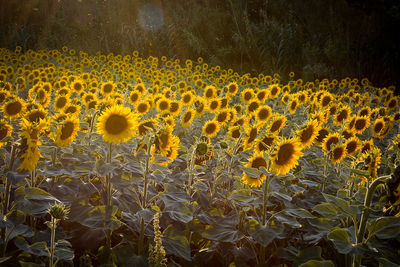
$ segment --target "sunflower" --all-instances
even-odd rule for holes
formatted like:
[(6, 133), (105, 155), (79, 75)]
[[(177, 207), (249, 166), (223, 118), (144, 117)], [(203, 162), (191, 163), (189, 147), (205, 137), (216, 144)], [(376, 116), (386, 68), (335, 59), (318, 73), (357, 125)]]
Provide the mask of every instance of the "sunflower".
[(3, 116), (8, 119), (12, 120), (18, 118), (24, 113), (26, 108), (25, 101), (18, 97), (14, 97), (11, 99), (2, 106), (2, 108)]
[(358, 116), (364, 116), (368, 117), (370, 115), (371, 111), (370, 107), (366, 106), (368, 107), (361, 108), (358, 112)]
[(282, 175), (286, 174), (294, 167), (298, 164), (298, 160), (303, 154), (301, 151), (301, 145), (297, 138), (285, 139), (284, 137), (277, 145), (276, 150), (272, 153), (271, 164), (271, 171), (275, 172), (277, 175), (282, 174)]
[(238, 88), (239, 88), (237, 83), (233, 82), (232, 82), (230, 83), (229, 83), (227, 87), (228, 89), (228, 94), (233, 97), (234, 96), (235, 96), (238, 90)]
[(373, 124), (371, 129), (372, 131), (372, 135), (376, 138), (378, 138), (380, 134), (383, 130), (385, 126), (386, 123), (383, 118), (379, 118), (375, 120), (374, 124)]
[(244, 141), (244, 148), (245, 150), (250, 149), (253, 145), (256, 139), (259, 132), (260, 126), (260, 124), (256, 124), (250, 127), (247, 127), (245, 130), (246, 134), (246, 138)]
[(304, 127), (298, 131), (297, 130), (297, 135), (300, 142), (302, 146), (302, 148), (305, 148), (311, 145), (314, 140), (318, 135), (321, 128), (316, 120), (309, 120), (305, 127)]
[(158, 124), (157, 120), (153, 119), (147, 119), (149, 120), (144, 120), (138, 123), (138, 128), (137, 126), (138, 132), (138, 136), (141, 137), (147, 134), (149, 130), (155, 132), (156, 130), (156, 125), (158, 125)]
[(381, 150), (377, 147), (373, 147), (372, 149), (362, 154), (360, 161), (364, 161), (364, 168), (369, 172), (370, 176), (373, 180), (377, 178), (377, 171), (379, 168), (380, 163), (382, 155)]
[(201, 117), (203, 115), (207, 108), (207, 101), (202, 97), (198, 96), (194, 102), (195, 112), (196, 110), (196, 116)]
[(180, 101), (178, 101), (172, 100), (171, 102), (170, 100), (169, 113), (171, 113), (171, 114), (176, 116), (177, 115), (181, 112), (181, 105)]
[(73, 142), (77, 133), (79, 126), (79, 119), (75, 117), (71, 116), (69, 116), (64, 120), (63, 120), (61, 124), (58, 128), (55, 142), (59, 147), (68, 146)]
[(371, 140), (366, 141), (368, 140), (363, 141), (361, 149), (361, 152), (362, 154), (369, 151), (373, 148), (374, 144), (373, 139), (369, 139)]
[(1, 119), (0, 122), (0, 147), (1, 147), (7, 142), (1, 142), (5, 137), (10, 136), (11, 136), (12, 130), (13, 129), (11, 125), (7, 123), (4, 119)]
[(330, 105), (333, 100), (333, 99), (332, 95), (328, 92), (324, 92), (320, 99), (320, 106), (323, 110), (324, 109)]
[(238, 139), (239, 138), (241, 134), (240, 129), (242, 127), (238, 126), (230, 126), (228, 129), (228, 135), (233, 138), (236, 139)]
[(327, 152), (329, 152), (331, 149), (332, 145), (339, 143), (339, 134), (337, 133), (331, 133), (333, 134), (328, 134), (324, 139), (322, 145), (322, 149)]
[(278, 136), (271, 134), (267, 133), (262, 137), (255, 140), (255, 151), (257, 152), (261, 152), (266, 151), (273, 146), (276, 141), (278, 138)]
[(113, 82), (103, 82), (101, 85), (100, 91), (101, 95), (106, 96), (107, 96), (111, 95), (114, 91), (116, 86), (115, 85)]
[(347, 140), (345, 144), (346, 148), (346, 151), (347, 155), (354, 155), (361, 147), (361, 141), (356, 137), (352, 137)]
[(388, 109), (389, 110), (393, 110), (397, 108), (398, 106), (398, 97), (394, 97), (390, 98), (387, 102), (386, 105)]
[(163, 97), (157, 101), (156, 106), (157, 111), (159, 111), (161, 113), (167, 113), (169, 111), (170, 105), (170, 100), (166, 98)]
[(254, 100), (249, 101), (247, 104), (246, 112), (248, 115), (254, 112), (260, 107), (260, 102), (256, 99), (252, 99)]
[(334, 164), (340, 163), (347, 155), (346, 154), (346, 144), (337, 144), (332, 147), (332, 149), (331, 154), (330, 154), (333, 165)]
[(59, 112), (63, 110), (65, 107), (69, 105), (70, 99), (70, 98), (65, 95), (60, 95), (55, 99), (54, 104), (54, 110)]
[(247, 103), (253, 98), (255, 94), (254, 95), (254, 90), (249, 88), (246, 89), (241, 92), (241, 99), (242, 103)]
[(258, 108), (255, 112), (255, 116), (257, 121), (262, 123), (266, 123), (268, 120), (272, 115), (272, 110), (268, 105), (264, 105), (259, 107)]
[(215, 116), (214, 120), (215, 120), (221, 125), (225, 125), (230, 119), (230, 115), (229, 109), (221, 109), (223, 110), (219, 110), (219, 111)]
[(365, 116), (359, 117), (357, 116), (355, 120), (354, 127), (354, 129), (355, 133), (360, 134), (369, 126), (370, 122), (369, 118)]
[(86, 105), (90, 102), (97, 99), (96, 95), (93, 93), (85, 93), (82, 98), (84, 104)]
[(10, 92), (6, 90), (1, 89), (0, 92), (0, 104), (1, 104), (5, 103), (7, 99), (10, 96)]
[(288, 109), (291, 114), (294, 114), (296, 112), (298, 105), (298, 100), (296, 99), (291, 99), (289, 103), (289, 105)]
[(210, 145), (210, 141), (208, 137), (206, 140), (201, 140), (196, 144), (195, 153), (195, 162), (193, 162), (197, 165), (201, 165), (205, 163), (208, 160), (212, 158), (214, 154), (212, 145)]
[(195, 115), (195, 110), (191, 108), (188, 108), (184, 114), (182, 116), (180, 122), (182, 127), (187, 127), (191, 124), (194, 119)]
[(74, 116), (76, 117), (80, 114), (81, 108), (79, 105), (73, 104), (69, 104), (69, 105), (65, 107), (63, 111), (68, 115)]
[(271, 133), (278, 134), (285, 125), (287, 120), (287, 118), (283, 115), (277, 113), (277, 114), (274, 115), (271, 120), (268, 131)]
[(329, 132), (329, 130), (325, 128), (321, 128), (318, 132), (318, 134), (314, 140), (316, 144), (322, 144), (323, 140), (328, 136)]
[(84, 82), (82, 80), (78, 79), (74, 81), (73, 81), (70, 86), (72, 91), (78, 93), (82, 92), (85, 88), (84, 87)]
[(214, 98), (209, 100), (209, 104), (208, 107), (209, 111), (213, 113), (218, 111), (220, 108), (220, 103), (219, 98)]
[(138, 102), (136, 106), (135, 110), (138, 114), (143, 115), (147, 113), (150, 109), (151, 107), (148, 101), (146, 100), (142, 100)]
[(34, 123), (39, 123), (41, 119), (42, 120), (46, 119), (48, 111), (40, 107), (41, 108), (31, 110), (24, 114), (24, 116), (29, 122)]
[(125, 142), (134, 136), (137, 125), (137, 117), (132, 113), (130, 108), (119, 105), (113, 105), (105, 110), (98, 118), (97, 127), (97, 132), (103, 136), (103, 140), (106, 142), (118, 144), (121, 142)]
[(190, 106), (194, 100), (194, 96), (192, 92), (190, 91), (183, 93), (180, 101), (182, 104), (182, 105), (186, 106)]
[(351, 109), (349, 107), (345, 106), (338, 111), (335, 117), (334, 122), (335, 125), (338, 126), (342, 125), (350, 116), (351, 113)]
[[(244, 166), (247, 167), (254, 168), (258, 169), (262, 167), (267, 168), (267, 163), (265, 159), (264, 158), (262, 153), (254, 153), (254, 155), (250, 158), (248, 163)], [(252, 177), (248, 176), (244, 171), (243, 173), (242, 182), (247, 185), (251, 187), (258, 187), (262, 184), (266, 177), (264, 174), (260, 174), (260, 176), (258, 177)]]
[(173, 116), (172, 115), (168, 115), (163, 118), (164, 123), (170, 125), (172, 127), (176, 126), (175, 125), (175, 121)]
[(228, 97), (224, 97), (220, 98), (220, 108), (223, 109), (228, 107), (229, 105), (230, 98)]
[(203, 97), (207, 99), (211, 99), (216, 97), (217, 96), (216, 91), (217, 91), (215, 87), (213, 86), (207, 86), (204, 90), (204, 92)]
[(268, 97), (268, 90), (264, 89), (260, 89), (256, 94), (256, 98), (260, 103), (264, 103)]
[(212, 137), (216, 136), (220, 129), (220, 126), (218, 122), (214, 120), (208, 120), (204, 125), (202, 129), (202, 134), (208, 137)]
[(274, 84), (270, 85), (268, 89), (269, 89), (269, 99), (274, 99), (278, 97), (281, 91), (281, 89), (278, 84)]

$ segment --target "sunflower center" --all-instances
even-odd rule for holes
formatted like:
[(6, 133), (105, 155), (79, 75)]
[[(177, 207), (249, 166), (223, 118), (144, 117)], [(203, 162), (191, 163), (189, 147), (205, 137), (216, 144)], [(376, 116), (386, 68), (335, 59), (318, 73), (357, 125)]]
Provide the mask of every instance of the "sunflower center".
[(65, 97), (61, 97), (57, 99), (56, 106), (57, 108), (61, 108), (65, 106), (67, 102), (66, 98)]
[(331, 137), (331, 138), (327, 140), (326, 145), (327, 150), (329, 151), (332, 144), (334, 144), (338, 143), (339, 139), (335, 136)]
[(272, 87), (271, 94), (273, 96), (275, 96), (278, 92), (278, 90), (275, 86), (273, 89)]
[(256, 158), (252, 160), (251, 167), (254, 168), (266, 167), (266, 162), (264, 158), (262, 157), (256, 157)]
[(361, 110), (359, 115), (362, 116), (367, 116), (369, 114), (368, 109), (364, 109), (362, 110)]
[(375, 124), (374, 129), (375, 132), (378, 133), (383, 129), (383, 123), (381, 122), (379, 122)]
[(342, 110), (337, 117), (337, 121), (340, 122), (341, 122), (346, 119), (348, 115), (347, 110)]
[(331, 102), (331, 98), (328, 96), (324, 96), (322, 100), (322, 107), (325, 107)]
[(227, 98), (223, 98), (221, 101), (221, 108), (226, 108), (228, 104), (228, 99)]
[(233, 129), (231, 136), (236, 139), (240, 137), (240, 130), (239, 129), (235, 129), (234, 131)]
[(359, 119), (357, 120), (356, 120), (355, 124), (355, 128), (356, 130), (360, 130), (364, 129), (364, 128), (366, 125), (366, 120), (364, 119)]
[(263, 121), (264, 120), (268, 119), (268, 118), (270, 115), (270, 113), (268, 109), (264, 108), (263, 109), (262, 108), (258, 114), (259, 120)]
[(170, 135), (168, 131), (166, 131), (162, 133), (159, 136), (160, 146), (162, 149), (166, 149), (167, 148), (169, 143)]
[(217, 117), (217, 121), (220, 122), (225, 122), (227, 119), (227, 113), (225, 112), (221, 112), (223, 113), (219, 113)]
[(7, 136), (8, 130), (6, 127), (1, 127), (0, 130), (0, 141)]
[(266, 94), (265, 91), (262, 91), (258, 93), (257, 96), (257, 97), (260, 101), (264, 99)]
[(355, 153), (355, 151), (357, 147), (357, 143), (356, 141), (352, 141), (348, 143), (346, 147), (347, 152), (348, 154), (352, 154), (354, 151)]
[(179, 108), (179, 104), (177, 102), (173, 102), (171, 103), (170, 104), (170, 112), (175, 113), (173, 112), (177, 112)]
[(290, 106), (290, 107), (293, 111), (296, 107), (297, 105), (297, 102), (295, 101), (293, 101)]
[(60, 138), (62, 140), (68, 139), (72, 134), (74, 130), (74, 123), (72, 122), (67, 122), (62, 126)]
[(216, 124), (215, 123), (211, 123), (207, 125), (205, 131), (207, 134), (211, 134), (215, 132), (216, 128)]
[(212, 101), (210, 105), (210, 109), (213, 110), (214, 110), (218, 108), (218, 102), (216, 101)]
[(318, 134), (317, 138), (316, 138), (318, 142), (320, 142), (321, 143), (325, 138), (328, 134), (328, 131), (325, 129), (321, 129)]
[(270, 131), (273, 132), (277, 131), (280, 127), (282, 123), (282, 120), (278, 120), (274, 122), (271, 127)]
[(185, 103), (189, 103), (191, 100), (191, 96), (189, 95), (185, 95), (183, 98), (183, 102)]
[(190, 121), (192, 117), (192, 113), (190, 112), (186, 112), (184, 116), (183, 121), (185, 123)]
[(250, 143), (254, 141), (257, 136), (258, 130), (257, 132), (257, 128), (252, 128), (249, 135), (248, 143)]
[(252, 97), (252, 93), (250, 92), (246, 92), (244, 95), (244, 99), (245, 101), (249, 101)]
[(105, 124), (105, 128), (106, 132), (115, 135), (117, 135), (121, 133), (126, 130), (128, 126), (128, 122), (126, 118), (123, 116), (116, 114), (112, 114), (107, 120)]
[(31, 113), (28, 116), (28, 120), (31, 122), (38, 122), (41, 120), (39, 119), (44, 119), (46, 114), (41, 111), (35, 111)]
[(108, 93), (112, 92), (113, 86), (110, 84), (106, 84), (103, 89), (104, 93)]
[(66, 109), (65, 113), (72, 113), (72, 114), (76, 112), (77, 110), (78, 109), (74, 106), (70, 106)]
[(278, 156), (276, 160), (276, 164), (281, 165), (285, 165), (290, 162), (291, 159), (295, 151), (294, 148), (293, 144), (288, 143), (290, 144), (285, 144), (280, 147), (278, 152)]
[(20, 102), (16, 101), (16, 102), (9, 103), (6, 107), (6, 110), (7, 114), (12, 115), (10, 116), (15, 115), (21, 112), (22, 108), (22, 104)]
[(392, 108), (396, 107), (397, 102), (396, 104), (397, 101), (393, 99), (389, 102), (388, 106), (391, 110)]
[(168, 109), (169, 107), (168, 102), (166, 101), (161, 101), (159, 105), (160, 110), (162, 110), (163, 111)]
[(207, 98), (211, 98), (213, 95), (213, 90), (210, 89), (206, 91), (206, 96)]
[(314, 129), (312, 125), (310, 125), (310, 126), (303, 130), (300, 135), (300, 139), (301, 143), (307, 143), (311, 138), (314, 131)]
[(138, 105), (138, 111), (139, 113), (143, 113), (147, 112), (147, 105), (146, 103), (142, 103)]
[(78, 83), (75, 83), (74, 86), (74, 90), (76, 91), (80, 91), (82, 88), (82, 84)]
[(248, 107), (249, 112), (252, 112), (256, 110), (259, 106), (258, 102), (252, 102)]
[(334, 160), (338, 160), (343, 156), (344, 152), (344, 148), (342, 147), (336, 147), (333, 151), (333, 158)]

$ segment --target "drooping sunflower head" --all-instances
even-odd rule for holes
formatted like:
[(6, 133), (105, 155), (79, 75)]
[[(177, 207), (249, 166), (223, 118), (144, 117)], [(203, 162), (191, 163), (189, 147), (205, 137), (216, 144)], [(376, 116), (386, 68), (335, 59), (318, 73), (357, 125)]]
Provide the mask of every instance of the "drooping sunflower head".
[(301, 145), (297, 138), (292, 138), (288, 140), (283, 138), (277, 145), (275, 150), (272, 155), (271, 162), (271, 170), (278, 175), (281, 174), (283, 175), (288, 173), (290, 170), (298, 164), (298, 160), (303, 154), (301, 151)]
[(191, 108), (188, 108), (182, 115), (180, 122), (182, 127), (187, 127), (191, 124), (194, 119), (195, 115), (195, 110)]
[(303, 148), (310, 146), (318, 135), (321, 128), (316, 120), (309, 120), (307, 124), (301, 129), (298, 132), (297, 130), (297, 135), (300, 142)]
[(362, 154), (361, 158), (360, 156), (360, 161), (363, 161), (365, 170), (368, 170), (371, 179), (373, 179), (377, 178), (377, 171), (380, 167), (381, 159), (382, 155), (381, 150), (377, 147), (373, 146), (372, 149)]
[(256, 139), (255, 144), (255, 151), (257, 152), (261, 152), (269, 150), (274, 144), (278, 139), (278, 136), (271, 134), (268, 133), (263, 136), (259, 138)]
[(121, 142), (125, 142), (135, 135), (136, 128), (138, 123), (137, 117), (132, 113), (130, 108), (119, 105), (113, 105), (105, 110), (98, 118), (97, 127), (97, 132), (103, 136), (103, 141), (111, 143), (118, 144)]
[(157, 120), (153, 119), (147, 119), (149, 120), (145, 120), (138, 123), (138, 128), (137, 126), (138, 132), (138, 136), (142, 137), (142, 136), (146, 135), (149, 131), (151, 131), (155, 132), (156, 130), (156, 125), (158, 125), (158, 124)]
[[(248, 163), (244, 166), (252, 168), (259, 169), (262, 167), (267, 168), (267, 162), (264, 158), (263, 154), (261, 153), (254, 153), (254, 155), (250, 158)], [(260, 176), (258, 177), (252, 177), (248, 176), (244, 171), (242, 178), (242, 182), (247, 185), (251, 187), (258, 187), (262, 184), (266, 177), (264, 174), (260, 174)]]
[(208, 137), (212, 137), (216, 136), (220, 129), (220, 126), (218, 122), (214, 120), (210, 120), (205, 123), (202, 129), (202, 134)]

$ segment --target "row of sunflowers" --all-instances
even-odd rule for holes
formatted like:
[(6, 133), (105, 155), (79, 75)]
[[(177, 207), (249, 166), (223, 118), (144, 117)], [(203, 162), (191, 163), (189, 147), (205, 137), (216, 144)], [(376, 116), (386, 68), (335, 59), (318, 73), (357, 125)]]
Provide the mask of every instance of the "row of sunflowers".
[[(75, 214), (73, 195), (58, 195), (54, 183), (61, 187), (75, 177), (83, 183), (94, 183), (97, 191), (83, 202), (92, 209), (105, 206), (104, 220), (118, 222), (113, 227), (95, 226), (105, 233), (104, 250), (107, 257), (101, 260), (71, 245), (76, 254), (64, 259), (48, 250), (51, 267), (57, 259), (72, 262), (85, 257), (98, 263), (115, 261), (116, 236), (131, 215), (140, 217), (129, 230), (139, 235), (134, 249), (139, 256), (150, 257), (143, 262), (166, 264), (166, 255), (160, 238), (159, 215), (169, 239), (177, 242), (177, 226), (171, 230), (167, 222), (190, 223), (206, 231), (192, 240), (193, 228), (183, 242), (189, 251), (185, 256), (170, 244), (166, 246), (168, 261), (185, 266), (194, 261), (201, 265), (205, 259), (198, 259), (204, 250), (212, 250), (214, 242), (234, 244), (252, 251), (249, 257), (234, 254), (226, 263), (219, 259), (217, 266), (239, 262), (250, 265), (270, 262), (291, 264), (307, 245), (298, 246), (293, 257), (267, 257), (267, 251), (279, 249), (279, 239), (288, 240), (285, 247), (291, 242), (290, 236), (276, 236), (267, 242), (264, 236), (259, 236), (261, 229), (269, 233), (278, 223), (296, 231), (300, 228), (275, 213), (285, 213), (295, 197), (301, 198), (314, 185), (322, 193), (337, 194), (346, 188), (346, 203), (354, 204), (358, 189), (366, 197), (370, 188), (381, 176), (393, 173), (400, 160), (399, 97), (394, 94), (394, 87), (376, 88), (366, 79), (316, 80), (308, 83), (289, 72), (289, 81), (284, 82), (278, 74), (251, 76), (209, 65), (200, 58), (195, 61), (152, 57), (142, 58), (135, 50), (131, 55), (101, 54), (92, 55), (64, 47), (60, 50), (23, 51), (18, 47), (13, 51), (0, 48), (0, 140), (3, 178), (2, 195), (4, 222), (10, 212), (23, 209), (26, 226), (37, 230), (41, 221), (51, 214), (53, 231), (61, 220), (75, 220), (42, 211), (34, 215), (25, 210), (28, 204), (17, 201), (17, 192), (30, 190), (36, 188), (49, 197), (45, 204), (51, 211), (52, 203), (63, 203), (70, 207), (71, 215)], [(241, 219), (234, 224), (235, 236), (216, 238), (218, 227), (212, 223), (232, 215), (233, 209)], [(400, 215), (397, 181), (393, 182), (385, 208), (395, 218)], [(321, 198), (316, 197), (317, 202), (298, 205), (305, 217), (299, 220), (315, 219), (316, 214), (327, 216), (320, 208)], [(135, 187), (129, 201), (139, 206), (130, 210), (117, 200), (127, 194), (116, 179), (125, 177), (124, 187)], [(21, 257), (26, 261), (26, 255), (13, 254), (7, 239), (8, 228), (2, 225), (3, 259)], [(348, 230), (351, 217), (362, 227), (362, 211), (356, 211), (344, 220), (329, 218)], [(146, 232), (153, 217), (144, 219), (143, 210), (155, 214), (154, 231)], [(344, 254), (330, 232), (316, 241), (331, 240), (339, 252)], [(199, 208), (215, 219), (195, 218)], [(180, 201), (167, 199), (168, 193), (185, 195)], [(361, 263), (360, 252), (353, 250), (353, 264)], [(182, 183), (178, 185), (167, 181), (179, 174)], [(198, 203), (205, 194), (208, 201), (204, 207)], [(31, 252), (16, 242), (15, 246), (26, 253)], [(274, 197), (274, 188), (286, 193)], [(256, 198), (244, 205), (244, 197)], [(297, 186), (295, 191), (288, 193), (288, 186)], [(154, 236), (156, 251), (149, 245)], [(178, 209), (167, 206), (179, 201)], [(24, 242), (33, 242), (34, 237), (28, 236)], [(70, 225), (63, 230), (71, 235)], [(227, 208), (228, 199), (234, 207)], [(21, 179), (9, 179), (11, 174)], [(353, 243), (363, 243), (363, 237)], [(159, 178), (158, 173), (169, 177)], [(181, 212), (180, 217), (171, 212)]]

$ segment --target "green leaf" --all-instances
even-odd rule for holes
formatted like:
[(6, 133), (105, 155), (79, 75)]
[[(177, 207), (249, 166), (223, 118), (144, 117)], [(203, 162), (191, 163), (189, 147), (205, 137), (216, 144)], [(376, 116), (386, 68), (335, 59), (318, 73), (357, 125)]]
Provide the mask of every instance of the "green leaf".
[(26, 214), (40, 217), (46, 215), (48, 211), (49, 204), (60, 203), (60, 201), (56, 198), (47, 192), (40, 188), (32, 187), (23, 187), (21, 186), (15, 190), (15, 197), (20, 209)]
[(370, 176), (370, 172), (362, 170), (354, 169), (350, 169), (351, 173), (352, 173), (363, 176), (367, 178), (371, 177)]
[(71, 248), (72, 246), (70, 242), (66, 240), (58, 240), (56, 243), (55, 253), (56, 259), (60, 260), (67, 261), (71, 262), (74, 258), (74, 252)]
[(44, 256), (48, 257), (49, 256), (48, 249), (46, 243), (47, 242), (37, 242), (31, 245), (29, 245), (23, 237), (16, 237), (14, 240), (14, 244), (20, 249), (24, 251), (39, 257)]
[(282, 224), (268, 225), (267, 226), (261, 225), (255, 220), (249, 220), (249, 221), (246, 225), (246, 227), (247, 231), (252, 238), (259, 244), (264, 247), (267, 247), (275, 238), (279, 238), (280, 235), (284, 232), (284, 228)]
[(295, 259), (293, 263), (293, 266), (296, 267), (311, 260), (323, 260), (323, 258), (321, 256), (322, 249), (318, 246), (311, 246), (313, 247), (309, 247), (302, 250), (297, 254)]
[(314, 211), (325, 217), (332, 218), (336, 217), (338, 215), (338, 211), (334, 204), (328, 203), (323, 203), (321, 204), (317, 204), (313, 209)]
[(188, 240), (187, 239), (182, 233), (182, 231), (180, 231), (173, 227), (173, 225), (170, 225), (164, 230), (163, 235), (162, 242), (164, 247), (167, 254), (171, 254), (184, 259), (188, 261), (191, 261), (191, 252)]
[(282, 223), (286, 224), (291, 227), (294, 228), (301, 228), (302, 226), (296, 219), (295, 217), (281, 213), (281, 214), (276, 215), (275, 218)]
[(347, 254), (353, 251), (354, 247), (350, 240), (348, 233), (344, 230), (338, 227), (335, 227), (328, 233), (327, 238), (333, 242), (335, 247), (338, 251), (338, 252), (343, 254)]
[(236, 229), (224, 226), (217, 225), (217, 226), (213, 225), (209, 227), (211, 228), (206, 229), (202, 234), (203, 237), (210, 240), (222, 242), (228, 242), (233, 243), (243, 238), (243, 234), (239, 231), (236, 230)]
[(252, 178), (259, 178), (261, 174), (261, 171), (256, 168), (244, 167), (243, 165), (241, 168), (245, 173), (247, 175)]
[(370, 232), (375, 233), (376, 237), (380, 238), (381, 239), (393, 239), (399, 236), (400, 234), (400, 218), (398, 217), (380, 217), (375, 220), (369, 228)]
[(300, 208), (297, 207), (297, 208), (288, 209), (283, 212), (286, 214), (297, 218), (308, 219), (306, 218), (311, 219), (316, 217), (313, 215), (308, 211), (304, 209)]
[(338, 208), (343, 212), (351, 216), (353, 216), (357, 215), (357, 211), (356, 211), (350, 207), (349, 202), (341, 198), (336, 197), (328, 194), (323, 193), (323, 195), (326, 201), (334, 205)]
[(305, 263), (300, 265), (299, 267), (333, 267), (336, 265), (332, 262), (334, 261), (327, 260), (321, 261), (314, 260), (310, 260)]

